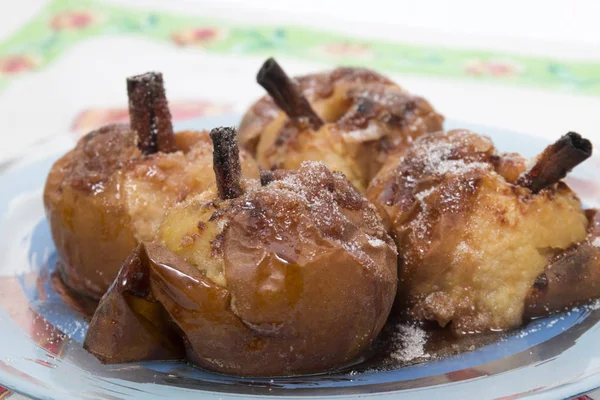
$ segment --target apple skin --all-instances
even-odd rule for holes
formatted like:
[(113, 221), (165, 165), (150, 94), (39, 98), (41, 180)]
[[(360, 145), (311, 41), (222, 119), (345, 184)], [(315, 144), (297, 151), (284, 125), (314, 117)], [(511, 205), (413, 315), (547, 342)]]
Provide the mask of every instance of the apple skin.
[[(43, 198), (46, 213), (60, 260), (59, 271), (62, 279), (68, 287), (83, 295), (99, 300), (114, 280), (122, 263), (138, 244), (145, 240), (152, 240), (166, 209), (189, 196), (203, 191), (215, 181), (212, 165), (212, 144), (207, 132), (187, 131), (174, 134), (179, 151), (168, 153), (159, 152), (144, 156), (136, 146), (137, 137), (126, 124), (105, 126), (82, 137), (74, 149), (68, 152), (53, 165), (46, 180)], [(258, 168), (248, 153), (241, 151), (243, 173), (250, 177), (258, 177)]]
[(374, 207), (340, 173), (332, 173), (320, 163), (310, 166), (303, 165), (298, 172), (276, 172), (274, 181), (263, 187), (255, 181), (245, 181), (245, 194), (233, 200), (215, 200), (213, 189), (174, 207), (163, 222), (156, 241), (140, 245), (124, 264), (116, 280), (102, 300), (91, 322), (85, 341), (85, 347), (102, 361), (108, 363), (184, 358), (205, 369), (225, 374), (241, 376), (281, 376), (325, 372), (354, 362), (367, 348), (382, 329), (394, 301), (397, 279), (397, 255), (393, 241), (386, 233)]

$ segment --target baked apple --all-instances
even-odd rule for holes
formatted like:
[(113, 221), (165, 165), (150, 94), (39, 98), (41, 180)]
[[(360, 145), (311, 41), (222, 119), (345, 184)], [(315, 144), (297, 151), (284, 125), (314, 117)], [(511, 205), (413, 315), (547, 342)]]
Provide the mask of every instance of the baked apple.
[(587, 238), (558, 254), (552, 258), (542, 274), (537, 277), (526, 298), (524, 316), (529, 318), (545, 316), (552, 312), (561, 311), (570, 306), (581, 304), (600, 296), (600, 214), (595, 210), (585, 210), (589, 221)]
[(400, 254), (399, 269), (398, 306), (415, 319), (436, 321), (440, 326), (448, 326), (457, 334), (514, 328), (520, 326), (524, 317), (546, 315), (550, 312), (600, 296), (600, 260), (597, 249), (589, 247), (598, 230), (591, 211), (586, 214), (576, 194), (561, 180), (570, 169), (591, 155), (591, 143), (575, 133), (569, 133), (545, 150), (528, 171), (526, 159), (514, 154), (498, 154), (490, 139), (465, 130), (455, 130), (445, 133), (441, 132), (419, 137), (410, 150), (391, 159), (369, 186), (368, 197), (385, 211)]
[(298, 171), (277, 171), (264, 173), (261, 180), (241, 180), (236, 133), (232, 128), (216, 128), (211, 133), (215, 146), (214, 167), (217, 179), (216, 186), (171, 208), (160, 227), (155, 242), (141, 244), (124, 264), (114, 284), (103, 298), (91, 322), (84, 346), (105, 363), (115, 363), (145, 360), (183, 358), (211, 371), (242, 376), (275, 376), (322, 372), (354, 362), (381, 331), (392, 305), (397, 283), (397, 254), (393, 241), (387, 234), (373, 205), (355, 189), (341, 173), (331, 172), (322, 163), (304, 162)]
[(332, 71), (299, 77), (293, 80), (288, 77), (274, 59), (267, 59), (258, 74), (257, 81), (269, 94), (253, 105), (243, 118), (239, 132), (241, 146), (252, 154), (263, 169), (297, 169), (304, 160), (321, 161), (332, 170), (343, 172), (356, 187), (364, 191), (389, 154), (407, 146), (417, 137), (424, 133), (442, 130), (443, 119), (425, 99), (410, 94), (385, 77), (371, 70), (360, 68), (338, 68)]
[[(167, 208), (193, 194), (202, 192), (216, 180), (212, 171), (212, 144), (207, 132), (185, 131), (174, 135), (161, 73), (149, 73), (127, 79), (131, 124), (105, 126), (82, 137), (74, 148), (55, 163), (48, 176), (44, 192), (44, 203), (52, 234), (60, 259), (59, 269), (62, 279), (71, 289), (96, 299), (101, 297), (115, 278), (122, 263), (139, 243), (153, 238)], [(250, 176), (258, 176), (257, 167), (249, 155), (242, 154), (244, 172)]]

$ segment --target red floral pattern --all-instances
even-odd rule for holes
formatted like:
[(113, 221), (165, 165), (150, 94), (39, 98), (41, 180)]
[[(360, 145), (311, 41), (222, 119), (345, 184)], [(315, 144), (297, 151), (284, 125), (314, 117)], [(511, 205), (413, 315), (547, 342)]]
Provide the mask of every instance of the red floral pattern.
[(215, 41), (223, 36), (223, 32), (217, 29), (209, 27), (197, 27), (195, 28), (187, 29), (175, 32), (171, 36), (172, 41), (179, 46), (205, 46)]
[(54, 15), (50, 21), (50, 26), (54, 31), (73, 30), (79, 30), (87, 28), (93, 24), (96, 20), (95, 16), (91, 13), (86, 11), (68, 11)]
[(518, 74), (524, 69), (521, 65), (515, 62), (508, 60), (484, 60), (478, 59), (469, 61), (466, 63), (464, 68), (466, 73), (475, 76), (483, 76), (506, 77), (513, 76)]
[(330, 43), (323, 46), (319, 49), (320, 52), (330, 56), (339, 57), (350, 57), (367, 58), (373, 55), (372, 49), (368, 45), (359, 43), (343, 42), (333, 42), (335, 43)]
[(0, 76), (7, 75), (14, 75), (35, 69), (37, 67), (37, 63), (35, 59), (31, 56), (27, 55), (12, 55), (4, 58), (0, 58)]

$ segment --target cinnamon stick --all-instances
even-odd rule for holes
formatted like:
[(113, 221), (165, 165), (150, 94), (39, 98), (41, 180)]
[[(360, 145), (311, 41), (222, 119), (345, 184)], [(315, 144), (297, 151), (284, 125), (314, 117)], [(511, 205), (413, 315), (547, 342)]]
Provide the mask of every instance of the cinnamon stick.
[(219, 127), (211, 130), (210, 134), (213, 144), (213, 168), (216, 176), (216, 180), (219, 198), (223, 200), (237, 198), (243, 194), (243, 190), (241, 186), (241, 169), (236, 129), (229, 127)]
[(172, 122), (164, 87), (162, 73), (150, 72), (127, 78), (127, 88), (129, 100), (130, 127), (138, 135), (138, 147), (145, 154), (150, 154), (158, 152), (173, 152), (178, 150), (174, 136)]
[(563, 136), (553, 144), (547, 147), (538, 157), (534, 166), (517, 180), (517, 184), (528, 188), (535, 193), (558, 182), (562, 179), (576, 166), (584, 161), (592, 155), (592, 145), (590, 141), (582, 137), (578, 133), (570, 132)]
[(261, 186), (266, 186), (275, 179), (273, 171), (269, 170), (261, 170), (260, 173), (260, 178)]
[(307, 121), (310, 128), (317, 130), (323, 125), (323, 121), (319, 117), (312, 108), (307, 100), (302, 94), (295, 84), (273, 58), (268, 58), (265, 62), (257, 74), (257, 81), (268, 93), (273, 99), (279, 108), (280, 108), (287, 114), (290, 119), (303, 119)]

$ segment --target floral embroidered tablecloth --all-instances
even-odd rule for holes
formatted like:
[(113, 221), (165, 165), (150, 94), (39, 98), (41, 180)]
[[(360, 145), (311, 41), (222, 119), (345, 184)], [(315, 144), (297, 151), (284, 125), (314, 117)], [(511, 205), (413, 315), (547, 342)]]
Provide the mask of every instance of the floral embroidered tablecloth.
[(68, 131), (72, 120), (88, 108), (122, 108), (126, 103), (123, 87), (125, 76), (151, 69), (159, 69), (164, 72), (170, 99), (181, 101), (201, 101), (240, 112), (262, 91), (254, 82), (254, 74), (263, 58), (275, 55), (295, 74), (339, 64), (370, 66), (391, 75), (410, 90), (425, 96), (448, 116), (481, 124), (508, 128), (551, 138), (566, 130), (578, 129), (590, 136), (600, 123), (600, 118), (589, 110), (600, 108), (600, 55), (590, 54), (590, 58), (529, 55), (525, 51), (511, 52), (463, 48), (442, 43), (417, 43), (353, 34), (353, 25), (337, 22), (336, 29), (329, 29), (332, 24), (310, 25), (277, 23), (276, 19), (258, 22), (242, 18), (228, 19), (228, 12), (209, 16), (208, 7), (196, 6), (188, 12), (181, 6), (171, 8), (163, 3), (159, 9), (124, 0), (111, 1), (91, 0), (50, 0), (0, 43), (0, 130), (8, 143), (0, 151), (0, 162), (19, 156), (30, 146)]
[[(171, 2), (155, 7), (151, 4), (143, 6), (125, 1), (108, 2), (97, 0), (52, 0), (45, 2), (13, 32), (0, 41), (0, 151), (0, 167), (31, 154), (49, 151), (50, 143), (59, 136), (71, 140), (99, 125), (128, 119), (124, 80), (126, 76), (151, 70), (161, 70), (164, 74), (173, 115), (178, 121), (201, 116), (240, 113), (263, 91), (254, 83), (254, 75), (264, 57), (275, 56), (294, 74), (342, 64), (369, 66), (390, 75), (409, 90), (423, 95), (448, 117), (526, 132), (551, 139), (569, 130), (578, 130), (600, 144), (600, 53), (586, 58), (474, 49), (440, 43), (427, 43), (353, 34), (351, 25), (341, 30), (318, 24), (291, 24), (269, 21), (215, 16), (198, 6), (186, 12), (185, 4), (171, 7)], [(0, 398), (23, 398), (0, 387)]]
[(313, 28), (278, 26), (255, 26), (181, 14), (134, 9), (87, 1), (56, 0), (42, 10), (17, 33), (0, 45), (0, 90), (20, 74), (45, 68), (75, 45), (91, 38), (103, 36), (134, 36), (181, 47), (197, 47), (210, 54), (234, 54), (242, 56), (267, 56), (273, 54), (333, 64), (360, 64), (391, 73), (413, 73), (426, 76), (457, 78), (477, 81), (508, 82), (519, 85), (570, 91), (577, 93), (600, 95), (600, 73), (597, 63), (570, 61), (514, 54), (508, 55), (485, 51), (478, 51), (360, 39)]

